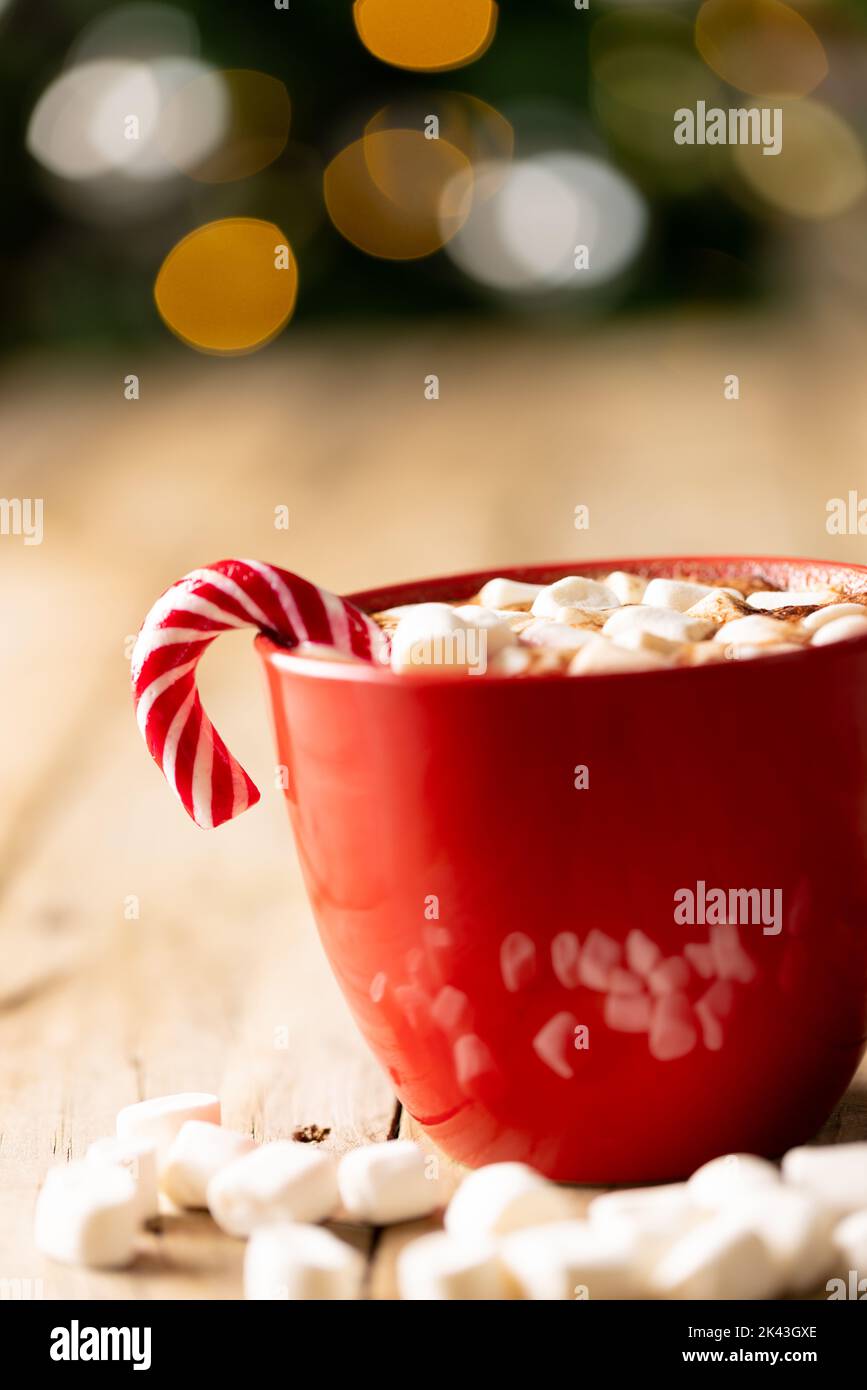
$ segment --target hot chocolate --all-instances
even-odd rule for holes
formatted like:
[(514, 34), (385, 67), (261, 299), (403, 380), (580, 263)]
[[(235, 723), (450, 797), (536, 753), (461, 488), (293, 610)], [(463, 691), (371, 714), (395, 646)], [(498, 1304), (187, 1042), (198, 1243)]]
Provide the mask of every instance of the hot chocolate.
[(474, 597), (449, 603), (416, 603), (374, 613), (373, 618), (389, 637), (391, 669), (401, 673), (442, 668), (466, 670), (467, 674), (593, 674), (651, 670), (774, 656), (867, 634), (867, 605), (863, 597), (826, 587), (786, 590), (772, 587), (760, 578), (734, 575), (724, 587), (700, 583), (691, 576), (647, 579), (638, 573), (614, 571), (601, 580), (571, 575), (547, 585), (530, 584), (507, 578), (491, 578)]

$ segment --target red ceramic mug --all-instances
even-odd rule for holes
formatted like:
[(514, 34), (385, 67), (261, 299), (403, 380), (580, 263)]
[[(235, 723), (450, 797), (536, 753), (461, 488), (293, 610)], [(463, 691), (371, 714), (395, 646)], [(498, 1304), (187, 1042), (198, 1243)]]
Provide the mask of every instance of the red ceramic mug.
[[(864, 1051), (867, 989), (867, 637), (761, 660), (604, 676), (469, 677), (455, 672), (395, 676), (387, 669), (302, 659), (260, 637), (298, 853), (323, 944), (351, 1011), (407, 1109), (449, 1154), (467, 1164), (523, 1159), (556, 1179), (602, 1184), (675, 1179), (723, 1151), (776, 1154), (814, 1134), (845, 1089)], [(493, 571), (407, 584), (349, 596), (367, 612), (402, 603), (469, 597), (495, 572), (542, 583), (573, 571), (600, 577), (615, 568), (719, 582), (752, 572), (786, 588), (824, 582), (867, 593), (867, 568), (769, 557), (621, 560)], [(635, 956), (656, 957), (661, 965), (635, 989)], [(713, 922), (720, 914), (714, 889), (724, 893), (729, 921)]]

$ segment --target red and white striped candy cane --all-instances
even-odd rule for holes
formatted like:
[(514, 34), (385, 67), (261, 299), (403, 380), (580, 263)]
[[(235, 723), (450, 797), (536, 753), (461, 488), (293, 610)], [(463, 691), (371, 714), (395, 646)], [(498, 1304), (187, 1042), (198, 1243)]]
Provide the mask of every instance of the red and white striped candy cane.
[(342, 653), (373, 662), (380, 655), (382, 634), (376, 624), (351, 603), (291, 573), (265, 563), (228, 559), (190, 572), (170, 587), (155, 603), (143, 623), (133, 651), (131, 676), (138, 724), (149, 750), (189, 815), (200, 827), (215, 827), (243, 812), (259, 800), (259, 790), (228, 749), (203, 710), (196, 684), (197, 664), (210, 644), (223, 630), (251, 627), (292, 645), (304, 641), (326, 644)]

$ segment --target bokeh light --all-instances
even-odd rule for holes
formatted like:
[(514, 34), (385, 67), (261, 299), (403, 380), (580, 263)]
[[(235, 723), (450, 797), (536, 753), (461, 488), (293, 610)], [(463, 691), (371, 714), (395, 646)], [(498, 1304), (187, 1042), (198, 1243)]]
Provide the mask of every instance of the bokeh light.
[(677, 146), (673, 139), (673, 112), (681, 107), (695, 108), (699, 99), (714, 107), (722, 101), (721, 84), (695, 53), (692, 27), (686, 19), (663, 12), (633, 12), (604, 15), (593, 28), (590, 45), (591, 98), (600, 123), (621, 157), (639, 173), (644, 184), (681, 193), (692, 192), (714, 177), (706, 146)]
[(695, 43), (702, 58), (724, 81), (752, 95), (774, 94), (778, 97), (800, 97), (812, 91), (827, 75), (828, 63), (822, 44), (808, 21), (794, 9), (778, 0), (705, 0), (696, 18)]
[[(436, 138), (443, 139), (463, 153), (471, 166), (511, 160), (515, 139), (513, 126), (499, 111), (485, 101), (465, 93), (444, 91), (417, 94), (381, 108), (368, 122), (365, 128), (365, 137), (392, 130), (427, 130), (432, 115), (438, 121)], [(387, 142), (372, 142), (365, 145), (371, 177), (383, 193), (389, 197), (400, 196), (389, 161), (389, 146)]]
[(463, 66), (476, 60), (487, 50), (495, 34), (498, 10), (494, 0), (355, 0), (353, 11), (359, 38), (372, 55), (391, 65), (416, 71), (442, 71)]
[(360, 249), (373, 256), (397, 260), (422, 258), (440, 249), (461, 226), (471, 207), (473, 178), (470, 164), (464, 153), (444, 139), (430, 140), (419, 130), (380, 130), (350, 144), (331, 161), (324, 174), (324, 197), (329, 216), (339, 232)]
[(107, 57), (119, 57), (144, 61), (166, 56), (193, 57), (198, 55), (200, 46), (197, 26), (192, 16), (170, 4), (142, 2), (118, 5), (99, 15), (84, 28), (70, 50), (67, 61), (72, 65), (88, 60)]
[(782, 103), (782, 141), (780, 153), (771, 157), (764, 156), (761, 145), (738, 145), (731, 148), (737, 168), (753, 192), (775, 210), (808, 220), (821, 220), (839, 215), (850, 208), (864, 196), (867, 180), (864, 154), (857, 135), (839, 114), (813, 99)]
[[(160, 145), (168, 159), (198, 181), (209, 183), (227, 182), (254, 175), (274, 161), (287, 145), (290, 123), (290, 99), (284, 83), (278, 79), (257, 71), (241, 69), (200, 74), (175, 90), (167, 102), (161, 126)], [(196, 132), (213, 127), (219, 110), (222, 131), (205, 156), (197, 160), (190, 157), (191, 139), (195, 140)]]
[(116, 109), (124, 103), (117, 98), (133, 88), (144, 108), (141, 117), (147, 137), (152, 133), (158, 98), (156, 84), (147, 66), (122, 59), (99, 59), (84, 63), (58, 76), (44, 91), (31, 114), (26, 139), (28, 151), (50, 172), (67, 179), (95, 178), (115, 168), (118, 151), (125, 151), (131, 159), (140, 147), (139, 143), (124, 139), (123, 109), (118, 122)]
[(252, 352), (270, 342), (287, 323), (294, 309), (298, 285), (297, 262), (282, 231), (273, 223), (247, 218), (232, 218), (209, 223), (186, 236), (169, 253), (158, 272), (154, 294), (160, 314), (173, 333), (189, 345), (211, 354), (236, 355)]
[[(475, 280), (502, 292), (537, 293), (566, 288), (581, 290), (605, 284), (624, 270), (637, 254), (646, 235), (647, 213), (643, 198), (624, 176), (595, 156), (554, 151), (506, 166), (485, 165), (476, 173), (476, 195), (470, 216), (448, 247), (450, 257)], [(582, 246), (587, 248), (586, 265), (580, 253)]]

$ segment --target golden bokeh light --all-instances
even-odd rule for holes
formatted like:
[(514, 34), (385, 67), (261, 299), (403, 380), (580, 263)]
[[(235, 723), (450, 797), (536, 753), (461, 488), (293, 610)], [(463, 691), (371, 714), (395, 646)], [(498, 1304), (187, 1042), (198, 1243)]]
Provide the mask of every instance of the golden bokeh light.
[[(203, 183), (223, 183), (252, 176), (268, 166), (281, 154), (288, 140), (291, 112), (289, 95), (283, 81), (266, 74), (248, 69), (229, 69), (202, 75), (178, 89), (167, 104), (161, 121), (160, 142), (165, 155), (193, 178)], [(190, 168), (184, 153), (188, 148), (191, 132), (207, 119), (207, 115), (218, 102), (223, 114), (221, 137), (215, 148)]]
[(390, 65), (417, 71), (442, 71), (463, 66), (477, 60), (489, 48), (496, 30), (498, 8), (494, 0), (355, 0), (353, 11), (357, 31), (362, 42), (371, 54)]
[(369, 255), (394, 260), (416, 259), (435, 253), (456, 232), (468, 215), (472, 197), (472, 167), (463, 152), (444, 139), (430, 140), (419, 130), (382, 130), (352, 143), (333, 159), (324, 173), (325, 206), (335, 227), (349, 241)]
[(705, 0), (696, 18), (695, 43), (702, 58), (724, 81), (752, 95), (774, 94), (780, 97), (800, 97), (812, 91), (827, 76), (828, 64), (823, 45), (807, 20), (794, 9), (778, 0)]
[(835, 217), (851, 208), (863, 196), (867, 187), (867, 169), (863, 152), (856, 134), (840, 115), (821, 103), (809, 99), (782, 103), (782, 140), (780, 153), (771, 157), (764, 156), (761, 145), (736, 145), (732, 150), (736, 167), (751, 189), (764, 202), (780, 212), (813, 221)]
[(204, 352), (221, 355), (238, 355), (254, 351), (271, 341), (287, 323), (294, 309), (298, 284), (297, 264), (285, 236), (274, 223), (247, 218), (230, 218), (206, 224), (186, 236), (169, 252), (158, 273), (154, 292), (158, 310), (170, 330), (188, 345)]
[[(381, 108), (368, 122), (365, 128), (365, 137), (392, 130), (417, 130), (425, 133), (431, 129), (431, 117), (437, 121), (435, 138), (444, 140), (463, 153), (474, 169), (488, 162), (504, 168), (514, 153), (514, 131), (509, 121), (491, 105), (470, 94), (444, 91), (424, 93)], [(385, 195), (399, 202), (403, 194), (396, 185), (387, 143), (373, 142), (365, 145), (371, 177)]]

